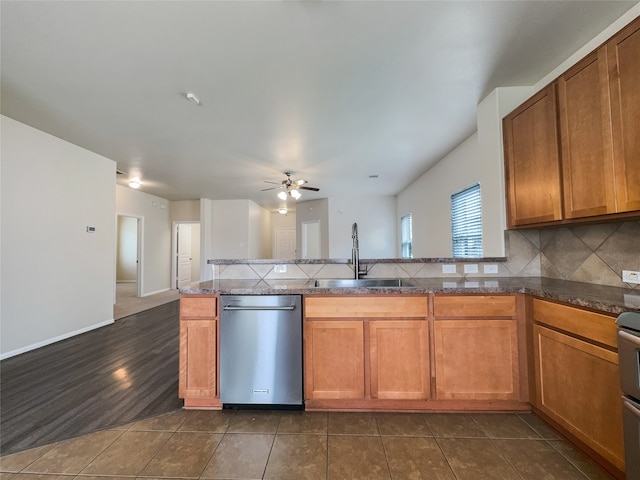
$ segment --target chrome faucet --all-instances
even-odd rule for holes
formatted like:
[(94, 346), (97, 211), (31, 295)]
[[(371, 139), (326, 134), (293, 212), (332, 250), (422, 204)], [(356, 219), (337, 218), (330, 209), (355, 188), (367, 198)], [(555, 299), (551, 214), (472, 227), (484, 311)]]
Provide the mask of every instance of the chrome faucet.
[(354, 279), (358, 279), (362, 276), (367, 275), (367, 270), (366, 265), (364, 271), (360, 271), (359, 251), (358, 230), (357, 223), (354, 222), (352, 226), (352, 238), (353, 242), (352, 251), (352, 262), (354, 269)]

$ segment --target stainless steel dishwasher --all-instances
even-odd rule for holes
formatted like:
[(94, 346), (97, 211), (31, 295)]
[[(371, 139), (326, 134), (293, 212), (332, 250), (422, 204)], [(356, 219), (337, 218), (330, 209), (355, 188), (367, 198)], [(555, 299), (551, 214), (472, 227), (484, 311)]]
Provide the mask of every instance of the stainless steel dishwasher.
[(220, 327), (220, 401), (226, 406), (259, 405), (284, 406), (302, 406), (302, 329), (301, 296), (295, 295), (221, 295)]

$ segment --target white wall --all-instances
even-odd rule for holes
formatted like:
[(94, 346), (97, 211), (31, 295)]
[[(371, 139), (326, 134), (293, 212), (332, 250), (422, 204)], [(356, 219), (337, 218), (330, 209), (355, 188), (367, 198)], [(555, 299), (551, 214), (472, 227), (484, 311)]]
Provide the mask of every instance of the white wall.
[[(113, 296), (116, 250), (115, 183), (116, 165), (113, 161), (1, 115), (1, 248), (0, 357), (5, 358), (113, 322)], [(86, 226), (95, 226), (95, 233), (87, 233)]]
[[(412, 213), (413, 229), (413, 254), (414, 258), (427, 257), (452, 257), (450, 209), (450, 200), (451, 194), (479, 181), (483, 198), (483, 224), (486, 223), (484, 217), (494, 215), (500, 216), (499, 205), (487, 205), (484, 192), (501, 188), (500, 179), (490, 170), (484, 168), (484, 163), (479, 157), (477, 135), (473, 135), (416, 181), (398, 195), (398, 223), (401, 216)], [(495, 244), (486, 238), (486, 231), (484, 237), (484, 256), (502, 256), (502, 252), (494, 252)]]
[(142, 285), (142, 296), (145, 296), (165, 291), (170, 289), (171, 263), (171, 224), (169, 216), (169, 201), (165, 199), (121, 185), (116, 185), (116, 213), (123, 215), (137, 216), (142, 218), (141, 251), (141, 273), (139, 281)]
[(399, 233), (400, 223), (396, 218), (397, 201), (395, 196), (368, 196), (346, 197), (330, 197), (328, 214), (329, 230), (329, 258), (351, 258), (352, 248), (352, 224), (356, 221), (358, 225), (360, 258), (364, 259), (383, 258), (397, 258), (397, 237)]
[[(201, 199), (200, 215), (203, 258), (201, 260), (201, 265), (210, 259), (247, 259), (268, 258), (271, 253), (271, 215), (267, 210), (248, 199), (230, 200), (219, 200)], [(205, 277), (200, 279), (211, 279), (211, 275), (205, 272)], [(210, 268), (204, 267), (208, 272)]]
[(200, 221), (200, 200), (186, 200), (184, 201), (170, 201), (169, 206), (170, 218), (172, 222), (174, 221), (189, 222), (191, 221), (196, 222)]
[(271, 213), (264, 208), (252, 201), (248, 200), (248, 247), (248, 258), (255, 259), (269, 258), (272, 250), (272, 238)]

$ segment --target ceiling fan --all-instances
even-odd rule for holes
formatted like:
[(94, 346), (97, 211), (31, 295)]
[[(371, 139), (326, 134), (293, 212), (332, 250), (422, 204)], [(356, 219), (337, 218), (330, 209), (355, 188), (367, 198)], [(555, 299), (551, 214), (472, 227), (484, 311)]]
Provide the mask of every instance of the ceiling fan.
[(307, 186), (304, 185), (308, 183), (308, 181), (303, 179), (295, 180), (291, 179), (292, 172), (288, 171), (285, 171), (286, 179), (281, 181), (280, 183), (268, 181), (264, 182), (280, 186), (276, 187), (272, 187), (263, 189), (260, 191), (266, 191), (279, 188), (281, 190), (277, 196), (282, 200), (286, 200), (288, 197), (292, 197), (297, 200), (301, 195), (299, 190), (319, 191), (319, 188)]

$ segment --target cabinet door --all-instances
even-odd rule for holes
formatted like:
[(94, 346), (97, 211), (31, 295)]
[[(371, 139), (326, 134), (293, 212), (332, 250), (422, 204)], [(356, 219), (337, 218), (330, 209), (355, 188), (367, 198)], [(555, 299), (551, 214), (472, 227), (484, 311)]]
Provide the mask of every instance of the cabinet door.
[(576, 218), (615, 213), (616, 209), (610, 107), (606, 47), (601, 47), (565, 73), (558, 81), (558, 101), (560, 117), (562, 156), (564, 213), (564, 218)]
[(555, 83), (535, 95), (503, 120), (507, 195), (508, 221), (510, 227), (560, 220), (562, 216), (560, 184), (560, 173)]
[(617, 203), (617, 211), (624, 212), (640, 210), (640, 136), (637, 129), (640, 124), (640, 59), (640, 19), (637, 19), (612, 38), (607, 44), (607, 49), (609, 68), (613, 133), (613, 138)]
[(616, 353), (547, 328), (534, 324), (534, 353), (537, 403), (539, 409), (620, 469), (624, 469), (621, 394), (619, 386), (618, 357)]
[(196, 397), (200, 398), (205, 397), (212, 398), (216, 396), (217, 350), (216, 352), (217, 321), (213, 319), (204, 320), (180, 320), (179, 390), (180, 398)]
[(364, 399), (364, 341), (363, 322), (359, 320), (329, 320), (325, 321), (307, 320), (304, 327), (305, 361), (305, 399)]
[(477, 319), (479, 320), (434, 320), (434, 348), (436, 387), (436, 399), (503, 400), (519, 400), (519, 364), (517, 330), (517, 320)]
[(388, 399), (428, 399), (430, 395), (429, 364), (428, 325), (426, 321), (402, 320), (378, 321), (371, 320), (368, 325), (369, 337), (370, 380), (371, 398)]

